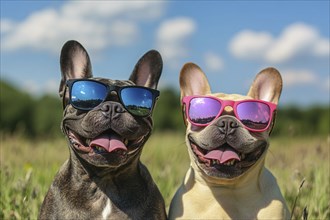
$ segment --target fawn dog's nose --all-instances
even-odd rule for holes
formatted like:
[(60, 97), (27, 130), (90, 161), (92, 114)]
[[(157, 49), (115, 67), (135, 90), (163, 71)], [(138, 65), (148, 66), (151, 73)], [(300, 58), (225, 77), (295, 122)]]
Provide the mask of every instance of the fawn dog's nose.
[(236, 118), (232, 116), (223, 116), (218, 119), (217, 124), (221, 133), (228, 135), (233, 134), (239, 126), (239, 123), (238, 123)]

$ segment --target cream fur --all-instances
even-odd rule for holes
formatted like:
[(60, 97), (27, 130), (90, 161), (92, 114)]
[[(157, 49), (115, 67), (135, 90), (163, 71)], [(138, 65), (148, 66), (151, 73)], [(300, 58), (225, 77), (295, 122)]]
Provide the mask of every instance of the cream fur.
[[(229, 179), (212, 177), (207, 175), (197, 164), (187, 136), (186, 141), (191, 162), (182, 184), (177, 191), (171, 203), (169, 211), (169, 219), (266, 219), (290, 219), (290, 213), (278, 186), (276, 179), (264, 165), (267, 149), (256, 163), (240, 176)], [(188, 95), (212, 95), (222, 99), (238, 100), (251, 99), (260, 99), (272, 102), (277, 104), (282, 88), (282, 82), (281, 77), (276, 69), (270, 68), (264, 70), (258, 74), (247, 96), (233, 94), (215, 93), (211, 94), (206, 77), (200, 68), (194, 64), (188, 63), (183, 67), (180, 75), (181, 97)], [(187, 134), (192, 133), (198, 133), (199, 129), (195, 130), (187, 121)], [(268, 140), (269, 132), (264, 132), (257, 135), (264, 139)], [(224, 110), (229, 114), (233, 110), (229, 108)], [(207, 137), (203, 136), (203, 138), (211, 138), (213, 135)], [(199, 79), (198, 83), (193, 79)]]

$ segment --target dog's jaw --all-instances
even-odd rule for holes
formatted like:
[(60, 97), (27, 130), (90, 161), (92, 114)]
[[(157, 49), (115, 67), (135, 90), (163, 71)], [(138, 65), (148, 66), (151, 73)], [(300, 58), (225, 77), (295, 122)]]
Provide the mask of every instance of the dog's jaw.
[(193, 161), (197, 166), (205, 175), (215, 178), (228, 180), (237, 178), (243, 175), (260, 160), (265, 157), (264, 156), (268, 147), (268, 142), (266, 141), (258, 140), (250, 144), (251, 146), (235, 146), (229, 141), (223, 140), (225, 141), (217, 146), (211, 148), (213, 149), (206, 149), (201, 146), (199, 146), (193, 137), (194, 137), (193, 133), (188, 133), (186, 140), (187, 145), (190, 156)]
[[(68, 130), (67, 136), (69, 141), (70, 148), (77, 154), (86, 161), (92, 165), (99, 167), (118, 167), (125, 164), (133, 158), (140, 154), (144, 144), (148, 138), (148, 135), (144, 135), (138, 138), (133, 140), (129, 140), (125, 138), (120, 136), (111, 130), (107, 130), (107, 131), (94, 138), (85, 138), (78, 134), (73, 132), (72, 130)], [(106, 147), (101, 144), (99, 144), (98, 140), (103, 138), (103, 139), (109, 139), (102, 142), (108, 142), (109, 146)]]

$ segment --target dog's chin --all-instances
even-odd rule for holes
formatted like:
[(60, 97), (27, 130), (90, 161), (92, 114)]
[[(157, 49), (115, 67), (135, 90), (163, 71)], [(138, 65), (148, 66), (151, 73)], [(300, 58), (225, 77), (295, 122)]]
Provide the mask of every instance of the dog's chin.
[(137, 139), (133, 140), (129, 140), (122, 137), (113, 131), (112, 130), (108, 130), (99, 134), (98, 136), (91, 138), (86, 138), (70, 130), (69, 129), (68, 135), (70, 146), (76, 154), (90, 164), (97, 167), (104, 167), (102, 168), (110, 167), (117, 168), (127, 163), (137, 156), (140, 152), (148, 136), (142, 136)]
[[(191, 151), (194, 156), (195, 162), (200, 169), (208, 176), (216, 178), (227, 179), (232, 179), (238, 177), (242, 175), (250, 169), (262, 156), (265, 152), (267, 147), (267, 142), (263, 142), (258, 146), (251, 152), (247, 153), (243, 153), (236, 151), (233, 147), (226, 143), (210, 151), (203, 149), (196, 144), (189, 140)], [(223, 152), (227, 152), (227, 158), (223, 157), (223, 159), (213, 159), (211, 155), (215, 155), (214, 151)]]

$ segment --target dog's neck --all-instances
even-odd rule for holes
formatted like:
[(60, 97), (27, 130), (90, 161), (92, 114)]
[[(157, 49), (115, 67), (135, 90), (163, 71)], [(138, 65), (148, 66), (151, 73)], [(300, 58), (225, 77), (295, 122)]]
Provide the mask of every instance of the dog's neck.
[(85, 201), (93, 202), (93, 206), (104, 207), (109, 198), (114, 208), (133, 215), (132, 210), (134, 210), (147, 198), (144, 196), (148, 194), (150, 189), (148, 180), (150, 180), (150, 176), (146, 177), (142, 175), (145, 168), (138, 157), (133, 161), (129, 167), (121, 167), (119, 172), (108, 172), (108, 176), (105, 172), (110, 170), (102, 169), (103, 175), (95, 175), (96, 171), (92, 172), (90, 168), (81, 163), (70, 147), (70, 159), (66, 161), (59, 172), (62, 175), (55, 181), (56, 186), (59, 182), (66, 183), (59, 186), (61, 192), (65, 195), (69, 195), (66, 202), (72, 204), (81, 204), (85, 205)]

